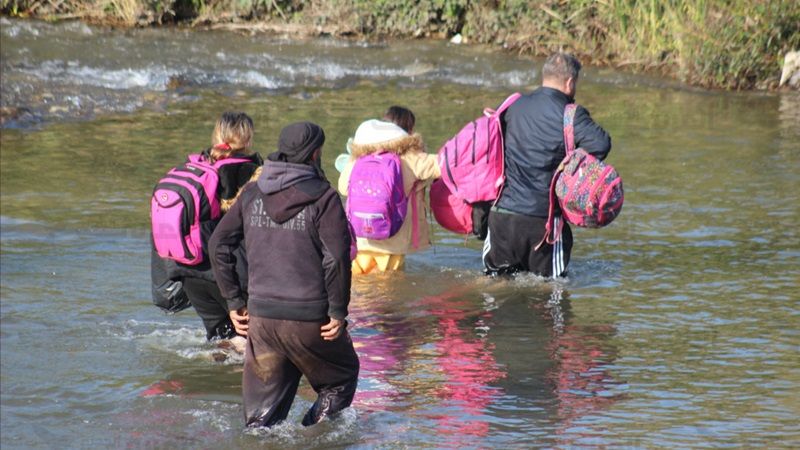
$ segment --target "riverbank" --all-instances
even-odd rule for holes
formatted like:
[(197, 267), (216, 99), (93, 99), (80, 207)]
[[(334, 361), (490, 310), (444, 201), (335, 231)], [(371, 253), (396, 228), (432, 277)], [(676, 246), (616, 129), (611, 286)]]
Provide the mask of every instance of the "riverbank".
[(172, 23), (195, 27), (225, 28), (246, 32), (263, 32), (299, 35), (329, 35), (370, 39), (434, 37), (494, 45), (511, 52), (542, 57), (560, 48), (575, 53), (583, 62), (635, 72), (657, 73), (694, 86), (739, 90), (779, 88), (784, 54), (800, 47), (800, 2), (692, 1), (673, 0), (661, 2), (575, 0), (570, 2), (551, 0), (532, 2), (518, 0), (479, 2), (468, 0), (424, 0), (410, 1), (322, 0), (307, 2), (292, 0), (158, 0), (52, 1), (2, 0), (0, 10), (5, 15), (51, 20), (79, 19), (90, 22), (129, 27), (155, 26)]

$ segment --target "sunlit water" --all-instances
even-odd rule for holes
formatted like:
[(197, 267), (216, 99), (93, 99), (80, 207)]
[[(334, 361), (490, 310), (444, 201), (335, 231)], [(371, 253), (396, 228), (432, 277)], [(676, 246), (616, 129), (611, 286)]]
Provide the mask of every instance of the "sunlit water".
[(257, 149), (268, 154), (281, 127), (295, 120), (313, 120), (326, 128), (325, 170), (335, 180), (333, 160), (357, 125), (395, 103), (411, 106), (431, 152), (485, 106), (495, 106), (508, 92), (535, 87), (539, 63), (491, 49), (452, 46), (442, 42), (363, 44), (328, 39), (303, 41), (256, 36), (174, 30), (115, 31), (78, 25), (0, 20), (3, 126), (0, 130), (1, 324), (2, 448), (493, 448), (694, 447), (797, 448), (800, 444), (800, 240), (797, 192), (800, 187), (800, 101), (797, 94), (720, 93), (680, 89), (670, 82), (587, 67), (577, 98), (614, 137), (610, 159), (625, 181), (626, 205), (617, 221), (603, 230), (578, 230), (569, 279), (554, 283), (527, 276), (512, 280), (489, 280), (480, 273), (479, 243), (435, 229), (433, 249), (410, 257), (406, 273), (355, 279), (349, 320), (362, 367), (355, 405), (335, 421), (305, 429), (298, 425), (315, 394), (303, 384), (288, 422), (267, 432), (244, 431), (240, 396), (241, 360), (205, 342), (199, 319), (191, 310), (167, 317), (150, 304), (147, 229), (147, 198), (156, 179), (187, 153), (207, 146), (214, 119), (225, 109), (243, 109), (255, 117)]

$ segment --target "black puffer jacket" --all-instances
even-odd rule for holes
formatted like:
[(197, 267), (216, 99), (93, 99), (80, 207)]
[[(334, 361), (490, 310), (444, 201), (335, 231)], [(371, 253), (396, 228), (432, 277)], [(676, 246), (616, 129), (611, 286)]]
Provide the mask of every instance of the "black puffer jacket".
[(241, 194), (239, 199), (219, 223), (210, 241), (211, 260), (218, 285), (231, 311), (244, 305), (241, 288), (237, 278), (235, 249), (243, 242), (247, 254), (250, 282), (248, 288), (248, 312), (254, 316), (285, 320), (316, 321), (326, 318), (345, 319), (350, 298), (351, 271), (349, 226), (340, 197), (315, 168), (309, 165), (270, 161), (264, 167), (257, 183), (248, 185)]
[[(504, 114), (505, 170), (506, 181), (497, 207), (530, 216), (548, 217), (550, 182), (557, 167), (565, 156), (565, 146), (563, 134), (563, 115), (565, 106), (575, 100), (558, 90), (546, 87), (540, 87), (531, 93), (523, 96), (508, 108)], [(581, 147), (598, 158), (605, 159), (611, 148), (611, 141), (607, 132), (594, 122), (585, 108), (578, 106), (574, 119), (575, 148)]]

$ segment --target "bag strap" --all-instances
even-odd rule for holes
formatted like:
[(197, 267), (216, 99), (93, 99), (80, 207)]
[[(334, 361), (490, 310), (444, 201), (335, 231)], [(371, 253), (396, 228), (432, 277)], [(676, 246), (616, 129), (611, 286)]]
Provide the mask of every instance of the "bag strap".
[(208, 158), (206, 152), (201, 153), (191, 154), (187, 156), (187, 163), (201, 164), (209, 166), (215, 169), (228, 164), (245, 163), (252, 162), (252, 160), (248, 158), (236, 157), (230, 157), (215, 161), (213, 164), (209, 163)]
[(252, 162), (250, 159), (238, 157), (231, 157), (218, 160), (213, 164), (214, 169), (218, 169), (223, 166), (231, 164), (240, 164)]
[(566, 155), (557, 168), (551, 180), (549, 191), (549, 199), (548, 216), (545, 229), (545, 234), (541, 241), (533, 249), (538, 250), (544, 243), (553, 244), (561, 239), (561, 233), (563, 226), (563, 220), (559, 221), (558, 226), (554, 228), (556, 194), (555, 193), (555, 187), (558, 179), (563, 172), (565, 164), (567, 160), (575, 150), (574, 127), (574, 116), (578, 105), (574, 103), (570, 103), (565, 106), (563, 117), (563, 131)]
[(416, 180), (412, 186), (410, 197), (412, 204), (412, 218), (411, 216), (412, 224), (412, 248), (417, 249), (419, 248), (419, 227), (418, 223), (419, 219), (418, 214), (417, 188), (422, 184), (420, 180)]
[(577, 108), (577, 104), (573, 103), (570, 103), (565, 106), (563, 121), (563, 130), (565, 146), (565, 149), (567, 156), (575, 150), (574, 127), (574, 118)]

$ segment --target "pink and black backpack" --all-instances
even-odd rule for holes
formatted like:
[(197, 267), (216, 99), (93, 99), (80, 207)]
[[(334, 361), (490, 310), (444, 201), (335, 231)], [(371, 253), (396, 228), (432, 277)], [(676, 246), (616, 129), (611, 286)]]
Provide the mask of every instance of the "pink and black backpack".
[(401, 166), (401, 160), (397, 154), (389, 152), (383, 152), (366, 155), (358, 158), (353, 167), (349, 180), (346, 207), (346, 213), (354, 232), (357, 237), (379, 240), (387, 239), (397, 233), (401, 227), (406, 217), (408, 206), (408, 200), (405, 194)]
[(219, 180), (218, 169), (224, 165), (249, 162), (251, 160), (240, 158), (226, 158), (211, 164), (201, 154), (190, 154), (187, 162), (172, 169), (156, 184), (151, 200), (151, 230), (156, 251), (160, 257), (174, 260), (185, 265), (197, 265), (203, 261), (203, 246), (200, 229), (203, 222), (218, 219), (221, 215), (220, 202), (217, 191)]
[(431, 208), (438, 223), (450, 231), (461, 234), (473, 233), (485, 238), (484, 225), (475, 222), (483, 222), (488, 212), (488, 207), (498, 198), (504, 182), (504, 148), (501, 114), (522, 95), (515, 93), (510, 96), (495, 110), (488, 108), (484, 109), (483, 115), (468, 124), (442, 146), (437, 156), (442, 175), (431, 187)]
[[(614, 167), (598, 159), (581, 148), (575, 149), (573, 120), (578, 105), (569, 103), (565, 108), (563, 124), (566, 154), (553, 176), (550, 189), (550, 205), (545, 240), (552, 244), (553, 237), (554, 205), (557, 197), (564, 218), (570, 223), (580, 227), (597, 228), (610, 224), (620, 213), (624, 199), (622, 180)], [(555, 236), (560, 235), (560, 230), (556, 230)]]

